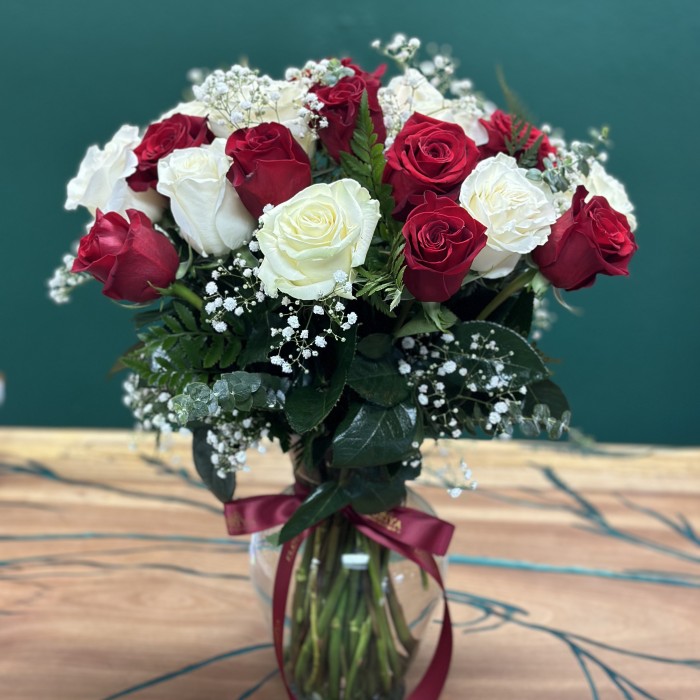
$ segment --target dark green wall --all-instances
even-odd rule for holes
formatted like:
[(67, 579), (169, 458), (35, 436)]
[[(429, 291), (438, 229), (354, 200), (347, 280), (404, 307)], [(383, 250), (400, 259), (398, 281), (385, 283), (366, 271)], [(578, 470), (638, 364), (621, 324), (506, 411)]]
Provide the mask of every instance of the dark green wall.
[(15, 425), (129, 425), (130, 419), (120, 400), (120, 380), (105, 376), (114, 358), (132, 342), (129, 314), (102, 297), (97, 286), (81, 290), (70, 305), (56, 308), (47, 300), (44, 283), (70, 242), (80, 235), (84, 216), (63, 211), (65, 183), (74, 175), (88, 145), (107, 141), (122, 123), (145, 124), (178, 101), (188, 68), (227, 66), (245, 56), (264, 71), (280, 75), (285, 67), (309, 58), (344, 53), (369, 66), (377, 62), (368, 42), (401, 31), (450, 45), (461, 62), (460, 72), (495, 101), (500, 99), (494, 68), (499, 63), (538, 119), (562, 127), (569, 138), (586, 138), (588, 127), (611, 123), (615, 145), (608, 169), (624, 181), (637, 208), (639, 250), (629, 279), (601, 278), (593, 288), (568, 295), (569, 302), (584, 310), (581, 318), (558, 309), (559, 321), (541, 344), (551, 356), (563, 359), (555, 370), (574, 407), (574, 423), (601, 440), (697, 445), (699, 339), (697, 294), (700, 253), (698, 156), (700, 100), (700, 10), (696, 0), (590, 0), (578, 3), (559, 0), (478, 2), (355, 0), (344, 4), (307, 0), (302, 3), (272, 0), (258, 2), (102, 1), (1, 0), (0, 7), (0, 64), (2, 68), (2, 168), (2, 234), (0, 290), (0, 368), (7, 376), (7, 400), (0, 410), (0, 422)]

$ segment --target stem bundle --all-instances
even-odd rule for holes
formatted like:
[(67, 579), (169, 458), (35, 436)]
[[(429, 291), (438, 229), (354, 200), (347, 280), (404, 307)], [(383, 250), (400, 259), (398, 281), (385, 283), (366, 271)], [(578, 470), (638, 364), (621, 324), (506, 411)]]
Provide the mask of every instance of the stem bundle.
[[(362, 700), (375, 699), (400, 700), (404, 695), (406, 671), (419, 642), (413, 637), (389, 573), (390, 551), (364, 536), (340, 513), (318, 525), (307, 538), (296, 574), (291, 611), (291, 633), (285, 649), (285, 670), (289, 683), (300, 700)], [(366, 555), (366, 565), (356, 567), (343, 564), (343, 554)]]

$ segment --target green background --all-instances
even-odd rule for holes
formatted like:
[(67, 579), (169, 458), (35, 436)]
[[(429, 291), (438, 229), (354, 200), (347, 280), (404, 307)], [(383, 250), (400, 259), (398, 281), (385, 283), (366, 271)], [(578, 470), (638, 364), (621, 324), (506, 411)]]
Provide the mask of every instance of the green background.
[(285, 67), (328, 55), (350, 55), (367, 68), (380, 60), (368, 45), (373, 38), (389, 39), (396, 30), (450, 45), (461, 64), (459, 73), (497, 103), (501, 98), (494, 71), (497, 64), (537, 118), (564, 129), (568, 138), (585, 138), (589, 127), (610, 123), (615, 144), (607, 169), (625, 182), (637, 209), (639, 251), (631, 266), (631, 278), (600, 278), (593, 288), (565, 296), (584, 313), (579, 318), (557, 307), (558, 322), (540, 344), (549, 356), (562, 360), (553, 367), (574, 408), (574, 425), (604, 441), (697, 444), (700, 339), (697, 296), (700, 247), (697, 210), (700, 200), (697, 160), (700, 105), (700, 11), (696, 0), (672, 0), (661, 3), (626, 0), (457, 2), (355, 0), (343, 4), (317, 1), (193, 2), (1, 0), (0, 61), (2, 68), (2, 233), (0, 291), (0, 370), (6, 374), (6, 401), (0, 409), (0, 422), (12, 425), (128, 426), (132, 420), (121, 402), (121, 380), (106, 376), (116, 356), (133, 342), (130, 314), (103, 298), (96, 283), (80, 290), (68, 306), (56, 307), (47, 299), (45, 282), (88, 218), (63, 209), (65, 187), (91, 143), (103, 145), (124, 122), (143, 126), (179, 101), (189, 68), (227, 66), (247, 55), (252, 65), (281, 78)]

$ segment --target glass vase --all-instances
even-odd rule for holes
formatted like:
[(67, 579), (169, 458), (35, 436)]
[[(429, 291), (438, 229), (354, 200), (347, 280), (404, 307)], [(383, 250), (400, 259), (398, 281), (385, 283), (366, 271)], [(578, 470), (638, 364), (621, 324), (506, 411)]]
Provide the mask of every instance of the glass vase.
[[(308, 536), (298, 552), (287, 604), (283, 647), (285, 679), (298, 700), (399, 700), (407, 694), (406, 676), (434, 608), (442, 594), (434, 580), (412, 561), (366, 537), (341, 512), (317, 525)], [(250, 545), (251, 579), (270, 623), (274, 582), (281, 549), (276, 543), (277, 529), (253, 534)], [(425, 500), (409, 489), (405, 506), (431, 514), (435, 514)], [(445, 559), (436, 558), (444, 575)]]

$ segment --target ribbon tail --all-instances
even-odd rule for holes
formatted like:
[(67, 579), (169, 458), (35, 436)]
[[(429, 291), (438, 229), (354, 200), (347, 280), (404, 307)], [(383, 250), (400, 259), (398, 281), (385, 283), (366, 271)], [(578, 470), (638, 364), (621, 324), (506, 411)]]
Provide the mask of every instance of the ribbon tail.
[(286, 677), (283, 647), (287, 600), (295, 561), (299, 549), (311, 530), (306, 530), (298, 536), (287, 542), (283, 546), (275, 577), (273, 596), (272, 626), (274, 647), (277, 663), (286, 692), (289, 700), (297, 700), (289, 685)]

